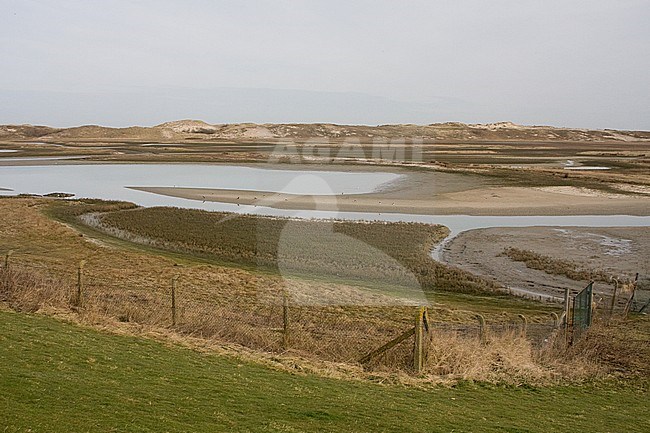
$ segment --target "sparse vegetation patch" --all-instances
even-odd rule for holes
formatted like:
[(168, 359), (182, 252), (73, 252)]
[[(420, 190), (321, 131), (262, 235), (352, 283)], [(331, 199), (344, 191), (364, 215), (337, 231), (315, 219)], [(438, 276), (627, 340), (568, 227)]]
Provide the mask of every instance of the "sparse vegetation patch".
[(549, 274), (556, 275), (562, 275), (573, 280), (580, 281), (587, 281), (592, 280), (607, 283), (611, 282), (613, 276), (602, 270), (587, 269), (570, 260), (565, 260), (557, 259), (542, 255), (529, 250), (524, 250), (513, 247), (507, 247), (502, 254), (515, 261), (522, 262), (529, 268), (543, 271)]

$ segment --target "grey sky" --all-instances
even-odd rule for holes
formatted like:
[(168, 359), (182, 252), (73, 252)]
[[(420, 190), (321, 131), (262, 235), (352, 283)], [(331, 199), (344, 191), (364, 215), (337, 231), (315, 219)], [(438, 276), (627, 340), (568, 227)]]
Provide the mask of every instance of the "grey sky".
[(0, 0), (0, 123), (33, 123), (66, 126), (91, 123), (119, 126), (135, 124), (149, 125), (182, 118), (198, 118), (212, 123), (241, 122), (429, 123), (447, 121), (484, 122), (507, 120), (519, 123), (601, 128), (650, 129), (650, 0), (557, 0), (535, 1), (510, 0), (390, 1), (296, 1), (282, 0), (232, 1), (187, 0), (183, 1), (70, 1)]

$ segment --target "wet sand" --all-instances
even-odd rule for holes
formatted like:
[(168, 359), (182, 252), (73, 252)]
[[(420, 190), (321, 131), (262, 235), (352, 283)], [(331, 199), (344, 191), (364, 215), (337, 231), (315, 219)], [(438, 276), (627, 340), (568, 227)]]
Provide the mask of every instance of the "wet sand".
[(460, 185), (444, 185), (427, 182), (418, 177), (392, 186), (387, 190), (366, 194), (343, 194), (335, 196), (323, 196), (301, 195), (261, 191), (166, 187), (130, 187), (133, 189), (158, 194), (189, 199), (285, 209), (385, 213), (404, 213), (430, 215), (501, 215), (506, 216), (529, 215), (606, 215), (611, 214), (650, 215), (650, 197), (619, 194), (607, 194), (592, 190), (577, 189), (561, 190), (519, 187), (507, 187), (471, 185), (468, 189)]

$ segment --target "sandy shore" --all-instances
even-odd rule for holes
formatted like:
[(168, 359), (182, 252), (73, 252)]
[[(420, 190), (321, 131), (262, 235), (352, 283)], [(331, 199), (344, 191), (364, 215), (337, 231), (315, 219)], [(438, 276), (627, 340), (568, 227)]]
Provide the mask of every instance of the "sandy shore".
[(616, 214), (639, 215), (650, 215), (650, 197), (615, 194), (605, 194), (594, 190), (572, 189), (560, 190), (518, 187), (497, 187), (483, 186), (457, 191), (450, 190), (439, 185), (428, 185), (416, 179), (416, 185), (411, 181), (386, 191), (367, 194), (343, 194), (335, 196), (322, 196), (300, 195), (260, 191), (166, 187), (131, 187), (137, 190), (158, 194), (195, 200), (208, 201), (286, 209), (386, 213), (403, 213), (433, 215), (463, 214), (468, 215), (597, 215)]

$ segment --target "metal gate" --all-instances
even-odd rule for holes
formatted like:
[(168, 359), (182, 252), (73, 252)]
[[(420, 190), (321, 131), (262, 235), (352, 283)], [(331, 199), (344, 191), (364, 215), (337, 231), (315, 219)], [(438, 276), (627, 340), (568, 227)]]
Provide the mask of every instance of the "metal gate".
[(573, 335), (575, 341), (584, 331), (589, 328), (592, 322), (593, 283), (591, 281), (588, 286), (575, 297), (573, 301)]

